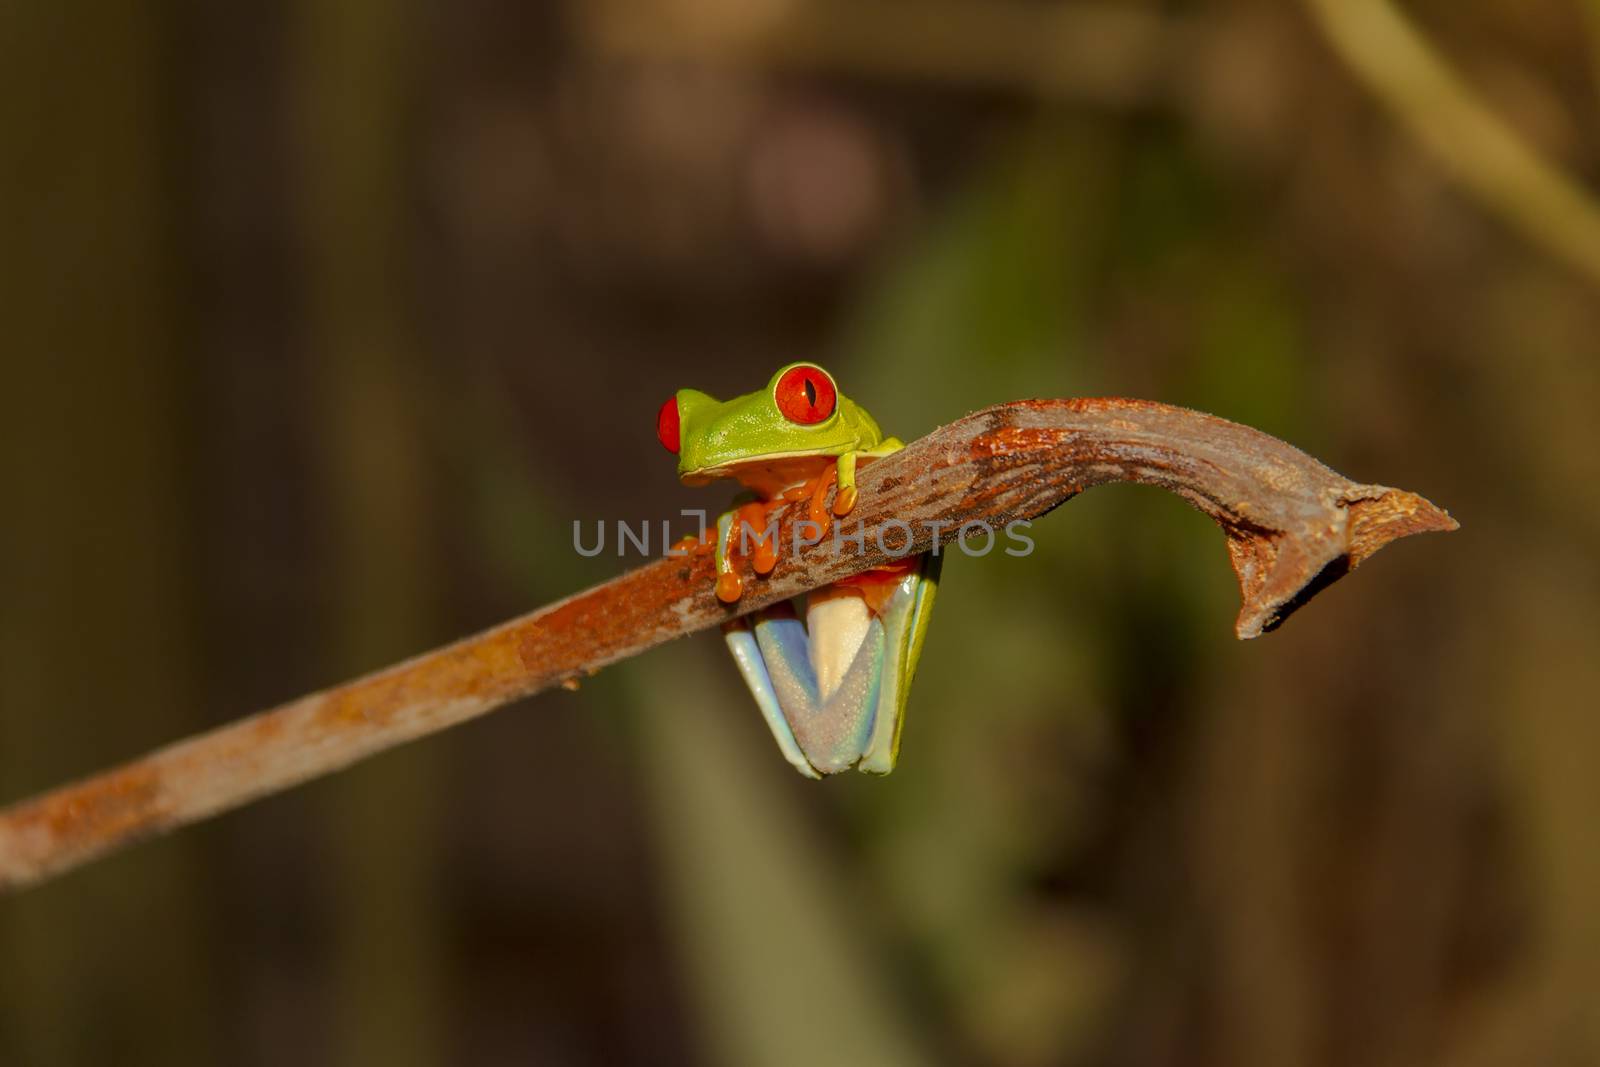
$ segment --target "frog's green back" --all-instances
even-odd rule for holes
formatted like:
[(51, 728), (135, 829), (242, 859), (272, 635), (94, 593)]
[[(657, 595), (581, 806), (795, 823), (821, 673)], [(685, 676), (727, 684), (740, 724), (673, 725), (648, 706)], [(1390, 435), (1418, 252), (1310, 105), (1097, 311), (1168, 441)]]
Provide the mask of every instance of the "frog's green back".
[[(812, 456), (838, 456), (848, 452), (876, 448), (885, 439), (876, 421), (859, 405), (839, 392), (830, 374), (814, 364), (797, 362), (778, 369), (764, 388), (723, 402), (695, 389), (681, 389), (676, 395), (679, 428), (678, 475), (690, 482), (715, 477), (738, 465)], [(833, 411), (815, 424), (798, 422), (783, 413), (775, 395), (783, 376), (799, 368), (821, 372), (832, 392)]]

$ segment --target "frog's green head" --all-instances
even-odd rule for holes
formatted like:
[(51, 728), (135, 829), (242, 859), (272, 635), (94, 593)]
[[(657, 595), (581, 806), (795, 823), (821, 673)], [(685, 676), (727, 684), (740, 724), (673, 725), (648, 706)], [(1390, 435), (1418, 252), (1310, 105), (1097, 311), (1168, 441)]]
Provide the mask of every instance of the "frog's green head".
[(794, 363), (779, 369), (762, 390), (723, 402), (694, 389), (683, 389), (665, 403), (658, 414), (658, 435), (664, 446), (679, 456), (678, 475), (685, 484), (698, 485), (719, 477), (735, 476), (741, 467), (809, 457), (837, 456), (849, 451), (876, 447), (883, 439), (876, 422), (854, 402), (840, 394), (830, 373), (813, 363)]

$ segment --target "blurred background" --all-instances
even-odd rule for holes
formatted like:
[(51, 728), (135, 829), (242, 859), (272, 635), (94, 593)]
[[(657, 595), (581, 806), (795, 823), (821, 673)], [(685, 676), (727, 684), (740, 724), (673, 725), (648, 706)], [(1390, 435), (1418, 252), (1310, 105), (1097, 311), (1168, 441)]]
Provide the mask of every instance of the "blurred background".
[(1035, 525), (1035, 556), (950, 559), (894, 777), (804, 782), (781, 759), (715, 636), (706, 633), (313, 784), (0, 901), (0, 1064), (60, 1064), (1391, 1065), (1600, 1065), (1600, 270), (1588, 184), (1600, 176), (1600, 12), (1590, 0), (1415, 0), (1404, 13), (1477, 101), (1547, 164), (1554, 216), (1472, 167), (1502, 147), (1428, 93), (1407, 120), (1345, 60), (1366, 48), (1406, 85), (1426, 64), (1382, 44), (1383, 20), (1340, 26), (1333, 1), (659, 0), (114, 4), (43, 0), (0, 9), (0, 802), (27, 794), (502, 620), (638, 562), (572, 552), (572, 521), (635, 521), (724, 505), (726, 492), (679, 488), (653, 432), (657, 405), (682, 385), (728, 396), (758, 388), (783, 361), (820, 359), (889, 431), (909, 440), (980, 405), (1027, 396), (1133, 395), (1201, 408), (1284, 437), (1355, 479), (1412, 488), (1453, 511), (1463, 530), (1394, 546), (1262, 641), (1233, 641), (1237, 593), (1219, 533), (1175, 497), (1140, 487), (1098, 488)]

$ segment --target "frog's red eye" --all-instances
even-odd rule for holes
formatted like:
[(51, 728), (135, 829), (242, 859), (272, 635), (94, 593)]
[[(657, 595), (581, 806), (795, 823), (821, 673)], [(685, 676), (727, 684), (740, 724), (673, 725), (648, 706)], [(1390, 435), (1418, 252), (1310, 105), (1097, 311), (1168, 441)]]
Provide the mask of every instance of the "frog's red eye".
[(775, 389), (775, 401), (782, 414), (796, 424), (808, 425), (822, 422), (834, 413), (837, 393), (831, 380), (820, 368), (808, 365), (799, 365), (785, 372), (780, 378)]
[(668, 451), (677, 454), (680, 449), (680, 416), (676, 397), (668, 399), (659, 409), (657, 421), (657, 432), (659, 440)]

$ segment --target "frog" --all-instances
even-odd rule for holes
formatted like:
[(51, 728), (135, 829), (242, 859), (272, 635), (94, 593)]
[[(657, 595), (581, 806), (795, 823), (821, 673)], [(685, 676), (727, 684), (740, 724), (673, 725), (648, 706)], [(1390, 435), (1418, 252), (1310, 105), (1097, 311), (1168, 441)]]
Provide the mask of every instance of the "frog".
[[(724, 642), (785, 759), (801, 774), (814, 780), (853, 769), (876, 776), (891, 773), (897, 760), (907, 698), (921, 652), (939, 582), (941, 558), (936, 551), (907, 556), (722, 623)], [(734, 562), (753, 537), (749, 563), (758, 575), (770, 573), (776, 562), (776, 538), (768, 528), (774, 510), (801, 505), (819, 543), (834, 521), (850, 515), (859, 499), (858, 472), (864, 465), (904, 448), (900, 439), (885, 435), (869, 413), (841, 392), (833, 375), (816, 363), (802, 361), (781, 366), (761, 389), (723, 402), (696, 389), (679, 389), (657, 412), (657, 434), (662, 445), (677, 456), (677, 474), (683, 485), (702, 486), (726, 478), (744, 489), (703, 538), (687, 539), (682, 548), (713, 552), (716, 599), (735, 606), (745, 591)]]

